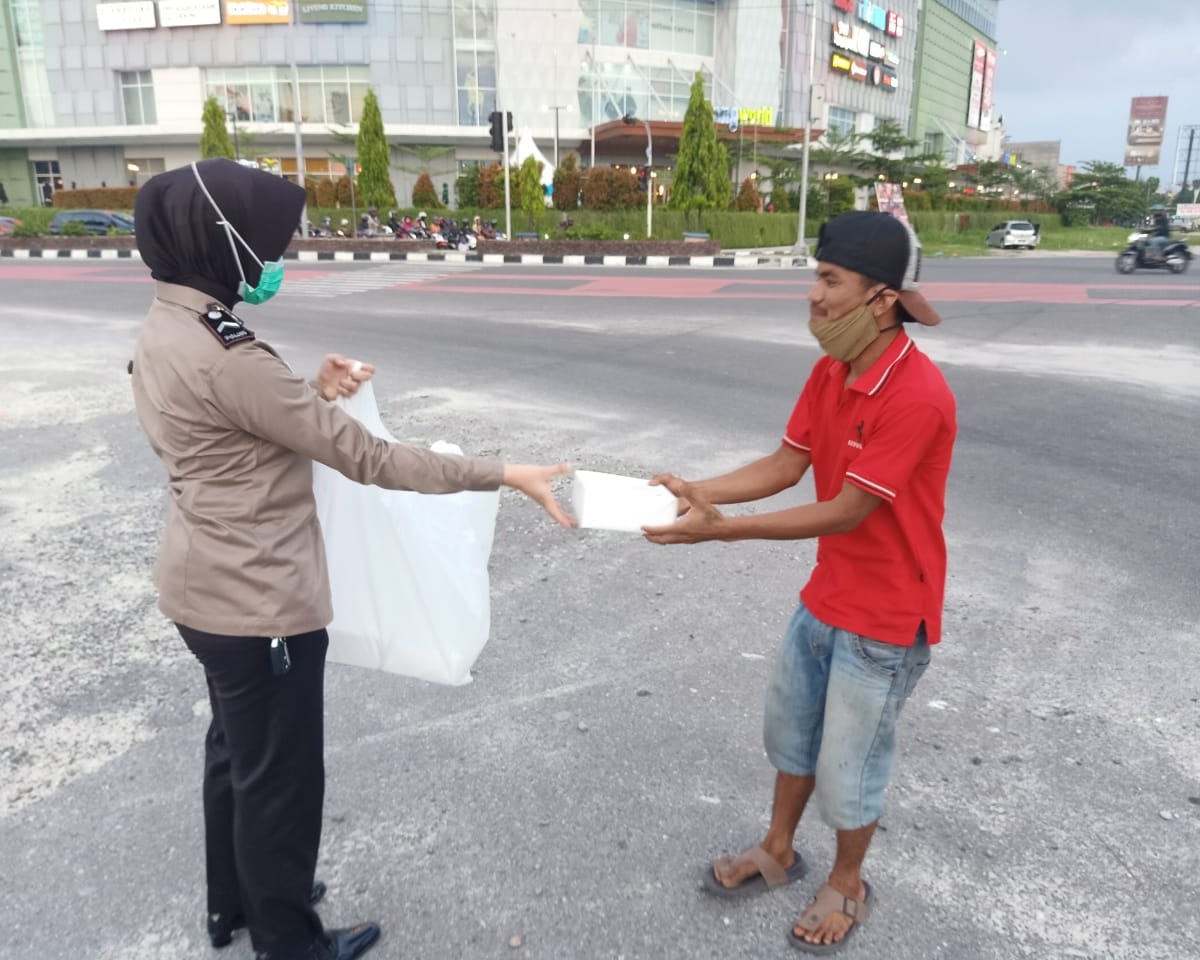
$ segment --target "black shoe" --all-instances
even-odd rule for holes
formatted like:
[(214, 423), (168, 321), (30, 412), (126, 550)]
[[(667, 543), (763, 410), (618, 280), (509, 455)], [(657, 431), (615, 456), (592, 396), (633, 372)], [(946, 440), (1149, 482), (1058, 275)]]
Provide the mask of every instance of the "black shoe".
[(310, 947), (312, 960), (354, 960), (368, 951), (377, 941), (382, 933), (378, 924), (367, 922), (348, 928), (329, 930), (325, 932), (323, 944), (319, 942)]
[[(207, 931), (213, 947), (218, 949), (231, 944), (234, 930), (245, 928), (246, 923), (244, 914), (239, 913), (230, 915), (217, 913), (207, 915)], [(327, 891), (327, 886), (322, 882), (318, 881), (314, 883), (309, 901), (310, 905), (315, 905), (323, 899)]]
[[(298, 954), (287, 953), (286, 960), (355, 960), (369, 950), (379, 939), (381, 931), (377, 924), (369, 922), (346, 928), (329, 930)], [(276, 960), (276, 956), (269, 953), (256, 953), (256, 960)]]

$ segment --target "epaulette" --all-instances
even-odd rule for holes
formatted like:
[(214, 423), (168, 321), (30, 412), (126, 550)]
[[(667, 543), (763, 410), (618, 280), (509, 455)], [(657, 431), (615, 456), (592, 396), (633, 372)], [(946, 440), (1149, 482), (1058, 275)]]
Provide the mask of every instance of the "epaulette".
[(239, 343), (255, 340), (254, 332), (243, 325), (242, 321), (220, 303), (212, 302), (197, 316), (222, 344), (227, 349)]

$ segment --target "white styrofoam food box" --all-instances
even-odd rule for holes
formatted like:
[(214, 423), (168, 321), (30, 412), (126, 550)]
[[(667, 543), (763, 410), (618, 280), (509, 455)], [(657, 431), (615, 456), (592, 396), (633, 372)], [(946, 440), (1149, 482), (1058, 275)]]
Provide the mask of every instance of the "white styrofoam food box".
[(635, 532), (639, 532), (643, 526), (669, 525), (675, 521), (677, 512), (677, 498), (662, 486), (651, 486), (646, 479), (577, 469), (573, 475), (573, 509), (580, 527)]

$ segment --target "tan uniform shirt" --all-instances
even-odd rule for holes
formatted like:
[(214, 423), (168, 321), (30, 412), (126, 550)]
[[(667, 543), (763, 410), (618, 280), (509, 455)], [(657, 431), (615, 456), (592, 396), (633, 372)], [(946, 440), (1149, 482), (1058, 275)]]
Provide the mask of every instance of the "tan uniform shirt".
[(167, 470), (169, 496), (165, 529), (155, 573), (160, 609), (169, 619), (206, 632), (236, 636), (285, 636), (318, 629), (332, 621), (332, 611), (323, 540), (313, 497), (312, 460), (318, 461), (363, 484), (429, 493), (498, 489), (502, 476), (502, 463), (435, 454), (421, 447), (383, 442), (294, 373), (267, 344), (253, 339), (226, 345), (201, 317), (213, 298), (191, 288), (160, 282), (137, 342), (132, 377), (135, 405), (142, 427)]

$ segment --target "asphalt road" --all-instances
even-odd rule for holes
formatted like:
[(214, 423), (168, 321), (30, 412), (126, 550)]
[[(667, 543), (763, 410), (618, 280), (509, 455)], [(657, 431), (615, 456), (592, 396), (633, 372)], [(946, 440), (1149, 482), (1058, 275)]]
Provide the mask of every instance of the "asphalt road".
[[(915, 334), (957, 391), (960, 428), (945, 525), (951, 554), (945, 639), (904, 714), (899, 767), (867, 866), (876, 912), (842, 954), (854, 958), (1191, 960), (1200, 955), (1200, 662), (1197, 478), (1200, 474), (1200, 278), (1148, 274), (1119, 278), (1108, 259), (1011, 256), (927, 263), (924, 279), (946, 322)], [(785, 931), (829, 867), (832, 836), (814, 815), (797, 839), (814, 870), (799, 886), (742, 905), (713, 902), (696, 889), (705, 862), (759, 840), (768, 818), (772, 775), (761, 748), (761, 708), (769, 663), (815, 554), (808, 542), (656, 547), (633, 535), (558, 530), (516, 494), (503, 496), (492, 558), (492, 634), (469, 687), (447, 688), (331, 664), (327, 679), (327, 805), (320, 875), (331, 887), (321, 914), (331, 926), (374, 917), (385, 927), (376, 958), (786, 958)], [(139, 263), (0, 261), (0, 653), (0, 959), (166, 960), (212, 956), (205, 937), (199, 780), (207, 707), (202, 673), (156, 608), (149, 576), (164, 505), (163, 476), (134, 419), (124, 363), (153, 291)], [(471, 453), (641, 475), (665, 469), (700, 478), (774, 449), (817, 350), (806, 329), (807, 272), (290, 264), (281, 297), (241, 315), (304, 373), (331, 349), (373, 360), (382, 414), (399, 438), (454, 441)], [(252, 956), (242, 935), (226, 955)], [(807, 482), (780, 503), (811, 497)]]

